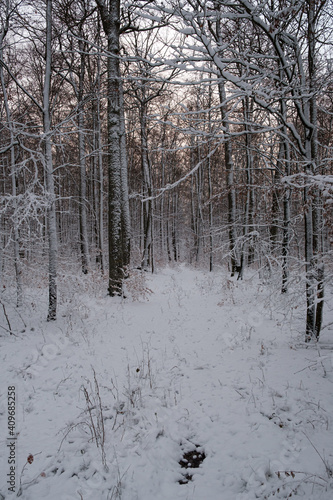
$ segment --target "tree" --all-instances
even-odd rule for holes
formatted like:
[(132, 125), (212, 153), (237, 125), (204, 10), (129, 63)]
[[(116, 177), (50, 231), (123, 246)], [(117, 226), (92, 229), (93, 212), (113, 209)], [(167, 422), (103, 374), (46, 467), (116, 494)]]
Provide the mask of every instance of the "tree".
[(108, 104), (108, 181), (109, 185), (108, 208), (109, 226), (108, 230), (109, 250), (109, 285), (108, 289), (111, 296), (122, 294), (122, 282), (126, 272), (126, 267), (129, 263), (130, 247), (128, 199), (126, 155), (124, 149), (124, 141), (122, 140), (123, 130), (122, 122), (123, 116), (122, 84), (120, 70), (120, 0), (111, 0), (107, 3), (103, 0), (96, 0), (101, 17), (104, 31), (107, 38), (107, 72), (108, 86), (107, 90)]
[[(87, 208), (87, 153), (86, 138), (87, 134), (86, 119), (86, 91), (87, 69), (88, 65), (87, 60), (90, 56), (89, 52), (91, 48), (88, 41), (91, 30), (88, 22), (91, 18), (95, 10), (88, 0), (83, 0), (76, 2), (74, 7), (72, 0), (66, 1), (63, 0), (58, 7), (58, 16), (61, 22), (67, 25), (69, 32), (69, 43), (64, 49), (63, 44), (63, 34), (61, 29), (59, 35), (59, 44), (62, 48), (61, 53), (63, 59), (66, 64), (63, 70), (63, 77), (70, 82), (77, 101), (78, 156), (79, 172), (79, 227), (80, 247), (82, 270), (84, 274), (88, 273), (90, 263), (88, 233)], [(65, 53), (67, 48), (69, 56)]]
[[(303, 159), (305, 176), (311, 181), (311, 177), (319, 173), (318, 156), (317, 91), (317, 30), (320, 14), (327, 1), (317, 3), (313, 0), (308, 0), (302, 4), (290, 4), (289, 8), (280, 10), (277, 4), (270, 12), (258, 11), (256, 3), (245, 0), (240, 0), (240, 4), (251, 21), (255, 25), (266, 35), (272, 46), (279, 61), (290, 90), (290, 96), (303, 129), (303, 135), (287, 122), (283, 121), (298, 144)], [(324, 298), (324, 266), (321, 258), (322, 248), (322, 227), (323, 223), (319, 193), (316, 189), (314, 193), (310, 196), (309, 187), (305, 185), (304, 190), (305, 254), (307, 315), (306, 320), (306, 341), (319, 338), (322, 322)], [(303, 40), (299, 38), (290, 31), (296, 14), (300, 24), (306, 22), (306, 34)], [(302, 57), (302, 40), (307, 54), (307, 66)], [(295, 64), (291, 66), (285, 51), (286, 47)], [(288, 21), (282, 20), (286, 17)]]
[(154, 270), (153, 249), (154, 242), (153, 233), (154, 206), (153, 191), (153, 171), (150, 150), (150, 137), (153, 127), (157, 125), (154, 121), (152, 127), (150, 123), (150, 113), (152, 109), (156, 111), (158, 104), (154, 107), (155, 103), (162, 102), (166, 97), (168, 90), (168, 85), (174, 76), (174, 71), (160, 75), (160, 64), (155, 64), (151, 57), (154, 52), (154, 46), (161, 42), (158, 30), (153, 30), (153, 25), (149, 25), (151, 29), (146, 33), (132, 32), (126, 41), (126, 75), (127, 84), (125, 89), (129, 106), (133, 105), (137, 108), (139, 127), (142, 179), (142, 204), (143, 238), (141, 267), (146, 270), (150, 267)]
[(47, 226), (49, 250), (49, 294), (48, 321), (56, 319), (57, 305), (57, 258), (58, 252), (56, 218), (56, 202), (53, 167), (52, 150), (51, 106), (51, 83), (52, 41), (52, 0), (46, 0), (46, 48), (45, 71), (43, 91), (43, 129), (44, 159), (44, 164), (48, 199), (47, 218)]
[(16, 186), (17, 180), (15, 160), (15, 147), (16, 137), (15, 125), (11, 115), (11, 112), (8, 99), (8, 95), (6, 87), (2, 62), (3, 62), (3, 47), (6, 35), (8, 33), (11, 14), (15, 11), (16, 7), (15, 3), (9, 0), (5, 0), (4, 8), (1, 21), (0, 42), (0, 74), (1, 86), (7, 122), (7, 126), (9, 130), (10, 135), (9, 139), (10, 143), (8, 147), (10, 154), (10, 173), (12, 189), (13, 217), (13, 238), (14, 260), (14, 264), (16, 280), (17, 298), (16, 303), (19, 308), (22, 304), (23, 295), (22, 284), (22, 268), (20, 260), (20, 255), (19, 232), (17, 216), (17, 190)]
[[(306, 290), (307, 316), (306, 323), (306, 340), (318, 339), (321, 330), (324, 296), (324, 267), (322, 257), (322, 243), (323, 217), (319, 191), (313, 182), (314, 176), (320, 175), (320, 166), (318, 162), (318, 134), (317, 111), (319, 40), (321, 29), (321, 16), (329, 2), (325, 0), (318, 2), (314, 0), (261, 3), (256, 1), (240, 0), (233, 2), (222, 0), (203, 2), (196, 0), (181, 2), (172, 1), (173, 15), (184, 24), (181, 30), (188, 39), (182, 47), (175, 47), (175, 56), (173, 64), (186, 65), (189, 71), (209, 72), (208, 61), (212, 61), (220, 96), (222, 125), (225, 141), (225, 166), (227, 175), (229, 231), (230, 251), (233, 255), (232, 268), (236, 265), (235, 199), (232, 137), (236, 137), (235, 120), (231, 126), (231, 108), (236, 112), (238, 100), (246, 101), (250, 95), (256, 107), (262, 109), (264, 116), (260, 125), (261, 133), (274, 135), (278, 150), (273, 146), (269, 154), (271, 159), (277, 155), (276, 181), (280, 184), (282, 172), (284, 177), (290, 173), (290, 148), (294, 152), (297, 168), (303, 170), (304, 190), (304, 207)], [(288, 277), (287, 258), (289, 250), (290, 191), (285, 189), (282, 253), (282, 291), (286, 291)], [(253, 33), (257, 33), (257, 44), (252, 46), (250, 36), (241, 48), (236, 43), (235, 29), (251, 34), (251, 26)], [(276, 241), (277, 231), (276, 220), (279, 209), (279, 201), (276, 191), (273, 195), (273, 211), (272, 236)], [(158, 4), (157, 11), (169, 12), (172, 7)], [(237, 74), (236, 69), (240, 65), (246, 73)], [(245, 134), (249, 139), (249, 130), (245, 128)], [(269, 156), (262, 151), (262, 158)], [(224, 36), (220, 35), (223, 24)]]

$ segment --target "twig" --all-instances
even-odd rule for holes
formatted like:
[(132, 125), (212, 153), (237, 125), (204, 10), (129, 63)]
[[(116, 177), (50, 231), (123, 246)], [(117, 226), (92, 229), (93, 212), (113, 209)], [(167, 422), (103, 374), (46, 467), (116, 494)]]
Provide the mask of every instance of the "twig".
[(302, 369), (295, 372), (294, 371), (294, 375), (304, 371), (308, 369), (310, 369), (314, 367), (315, 365), (316, 367), (317, 362), (315, 361), (312, 362), (313, 364), (307, 366)]
[(315, 445), (314, 445), (310, 439), (304, 431), (302, 431), (305, 436), (308, 440), (320, 458), (324, 465), (327, 473), (328, 477), (332, 477), (333, 475), (333, 470), (330, 468), (325, 460), (319, 452)]
[(87, 422), (83, 421), (75, 424), (70, 425), (62, 439), (59, 446), (58, 451), (59, 452), (60, 452), (62, 445), (64, 441), (70, 432), (79, 426), (84, 426), (86, 425), (89, 429), (93, 440), (93, 434), (91, 430), (90, 424)]
[(18, 309), (16, 307), (15, 311), (16, 313), (20, 318), (25, 328), (27, 327), (27, 325), (25, 321), (24, 320), (24, 319)]
[[(16, 496), (18, 497), (22, 495), (22, 486), (28, 485), (29, 484), (35, 484), (40, 476), (39, 474), (33, 479), (32, 480), (25, 483), (22, 483), (22, 479), (24, 471), (27, 465), (32, 463), (32, 462), (36, 456), (42, 453), (43, 452), (40, 452), (33, 455), (29, 455), (29, 456), (21, 471), (20, 479), (19, 484), (19, 489)], [(31, 456), (32, 460), (30, 461), (29, 459)]]
[[(101, 449), (102, 461), (105, 470), (109, 469), (106, 462), (105, 445), (105, 433), (103, 412), (102, 403), (100, 395), (99, 386), (94, 368), (92, 367), (94, 378), (95, 391), (93, 391), (90, 381), (88, 381), (92, 391), (92, 397), (93, 401), (92, 403), (88, 390), (84, 385), (82, 388), (85, 398), (90, 421), (90, 429), (96, 442), (96, 446)], [(95, 410), (95, 418), (92, 411), (92, 410)]]
[(8, 328), (2, 326), (1, 324), (0, 327), (1, 328), (6, 331), (10, 333), (10, 335), (13, 335), (17, 337), (17, 335), (9, 329), (6, 329)]
[(317, 345), (317, 349), (318, 355), (320, 359), (320, 363), (323, 369), (324, 375), (325, 378), (327, 375), (327, 373), (321, 358), (321, 354), (318, 342)]
[(3, 308), (4, 315), (6, 319), (8, 325), (8, 329), (0, 325), (0, 329), (1, 328), (8, 332), (12, 335), (15, 335), (13, 331), (12, 330), (8, 315), (7, 314), (5, 306), (3, 302), (1, 300), (0, 302)]
[(3, 302), (1, 302), (1, 304), (3, 308), (4, 314), (6, 318), (8, 326), (10, 331), (12, 331), (11, 325), (7, 314), (5, 306)]

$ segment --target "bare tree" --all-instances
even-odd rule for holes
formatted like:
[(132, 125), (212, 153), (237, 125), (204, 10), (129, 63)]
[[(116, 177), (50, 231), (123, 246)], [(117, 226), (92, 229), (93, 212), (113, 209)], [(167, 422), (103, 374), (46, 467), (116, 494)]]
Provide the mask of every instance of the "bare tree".
[(43, 138), (45, 158), (44, 163), (48, 200), (47, 217), (47, 226), (49, 249), (49, 294), (48, 321), (56, 319), (57, 305), (57, 258), (58, 252), (57, 237), (56, 214), (56, 202), (52, 153), (51, 103), (51, 96), (50, 89), (51, 85), (52, 41), (52, 0), (46, 0), (46, 48), (45, 73), (43, 91)]
[(20, 261), (20, 256), (19, 252), (20, 248), (19, 237), (19, 231), (17, 217), (17, 191), (16, 184), (17, 180), (15, 158), (15, 146), (16, 138), (15, 125), (11, 115), (11, 112), (8, 99), (8, 95), (6, 87), (2, 62), (3, 62), (3, 48), (5, 37), (9, 28), (10, 19), (16, 7), (15, 2), (11, 2), (10, 0), (5, 0), (4, 7), (1, 18), (0, 45), (0, 75), (3, 98), (7, 121), (7, 125), (10, 135), (9, 139), (10, 141), (9, 147), (10, 153), (10, 171), (12, 191), (12, 199), (13, 217), (12, 221), (13, 225), (13, 237), (14, 259), (14, 264), (16, 280), (17, 299), (16, 302), (19, 308), (22, 304), (23, 295), (22, 284), (22, 267)]
[[(297, 143), (304, 162), (304, 172), (308, 179), (319, 173), (318, 166), (318, 135), (316, 91), (317, 79), (317, 49), (316, 45), (318, 20), (321, 12), (326, 2), (317, 3), (313, 0), (307, 0), (305, 4), (305, 10), (301, 4), (292, 5), (286, 12), (289, 17), (289, 23), (280, 21), (278, 5), (271, 14), (263, 10), (262, 15), (258, 14), (256, 3), (245, 0), (240, 0), (240, 4), (251, 21), (255, 25), (267, 36), (283, 69), (285, 79), (290, 87), (290, 96), (303, 129), (302, 135), (288, 122), (284, 122)], [(318, 192), (310, 196), (309, 189), (306, 185), (304, 191), (304, 201), (306, 284), (307, 316), (306, 323), (306, 340), (313, 338), (319, 338), (322, 322), (324, 298), (324, 267), (320, 257), (322, 249), (322, 220), (319, 196)], [(287, 28), (294, 25), (295, 15), (302, 25), (306, 22), (306, 34), (304, 41), (307, 54), (307, 66), (302, 57), (302, 41)], [(297, 70), (297, 77), (287, 60), (285, 46), (288, 50), (288, 55), (294, 57), (294, 66)]]
[(109, 227), (108, 231), (109, 249), (109, 285), (108, 289), (111, 296), (122, 293), (122, 281), (124, 277), (126, 267), (129, 263), (129, 244), (130, 240), (128, 218), (128, 211), (125, 212), (128, 195), (126, 185), (127, 171), (124, 152), (121, 151), (124, 146), (122, 139), (123, 102), (121, 89), (122, 85), (120, 70), (120, 0), (112, 0), (108, 2), (101, 0), (96, 0), (101, 17), (104, 31), (107, 38), (107, 46), (108, 56), (107, 60), (108, 96), (108, 172), (109, 190), (108, 207)]

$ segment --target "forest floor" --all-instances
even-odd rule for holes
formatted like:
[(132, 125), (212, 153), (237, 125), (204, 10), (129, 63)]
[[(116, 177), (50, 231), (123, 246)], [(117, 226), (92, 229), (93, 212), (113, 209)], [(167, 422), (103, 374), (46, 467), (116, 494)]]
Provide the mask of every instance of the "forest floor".
[[(248, 273), (243, 281), (231, 280), (223, 270), (210, 273), (183, 265), (161, 269), (153, 276), (139, 273), (127, 283), (127, 299), (106, 296), (106, 283), (96, 274), (81, 278), (67, 270), (60, 277), (60, 294), (58, 320), (47, 324), (47, 287), (33, 275), (24, 288), (24, 304), (20, 310), (13, 308), (14, 290), (8, 287), (2, 291), (0, 346), (0, 499), (20, 498), (27, 500), (234, 500), (303, 498), (329, 500), (333, 499), (333, 325), (332, 290), (327, 290), (324, 329), (318, 345), (304, 343), (304, 298), (296, 279), (288, 295), (281, 296), (274, 280), (264, 282)], [(15, 438), (8, 439), (8, 390), (15, 393)], [(10, 492), (11, 479), (14, 483), (15, 493)]]

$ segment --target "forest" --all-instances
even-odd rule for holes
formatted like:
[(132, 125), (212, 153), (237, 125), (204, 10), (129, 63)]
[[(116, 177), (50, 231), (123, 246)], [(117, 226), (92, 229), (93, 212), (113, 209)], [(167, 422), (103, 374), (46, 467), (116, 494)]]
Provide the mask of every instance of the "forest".
[(333, 354), (333, 263), (333, 0), (0, 0), (0, 500), (20, 497), (27, 500), (239, 500), (302, 498), (306, 500), (331, 500), (333, 488)]
[(18, 306), (22, 301), (25, 273), (33, 266), (48, 276), (49, 290), (48, 320), (57, 318), (57, 276), (62, 261), (80, 262), (83, 274), (95, 269), (108, 274), (109, 295), (121, 294), (124, 280), (133, 266), (154, 272), (155, 267), (167, 262), (200, 263), (212, 270), (214, 266), (228, 265), (231, 275), (243, 276), (249, 266), (263, 273), (281, 273), (281, 293), (287, 293), (292, 271), (304, 281), (306, 308), (305, 339), (319, 338), (323, 314), (325, 282), (330, 278), (330, 262), (332, 238), (332, 5), (330, 1), (303, 0), (255, 2), (241, 1), (119, 1), (61, 0), (46, 1), (5, 0), (1, 2), (0, 68), (1, 76), (1, 280), (15, 276)]

